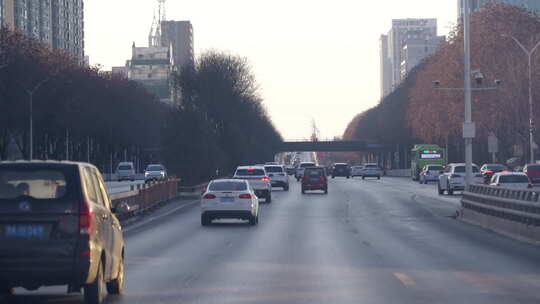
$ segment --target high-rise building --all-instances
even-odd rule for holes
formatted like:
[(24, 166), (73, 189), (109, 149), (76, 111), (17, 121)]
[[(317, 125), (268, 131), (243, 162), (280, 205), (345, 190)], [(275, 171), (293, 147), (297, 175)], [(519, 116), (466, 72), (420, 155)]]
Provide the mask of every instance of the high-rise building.
[[(381, 36), (381, 87), (382, 98), (394, 90), (406, 76), (408, 72), (424, 58), (433, 54), (444, 37), (437, 36), (437, 19), (394, 19), (392, 22), (392, 27), (388, 34)], [(382, 41), (386, 38), (386, 42)]]
[(150, 47), (137, 47), (133, 43), (132, 50), (132, 58), (126, 62), (127, 69), (123, 70), (118, 67), (113, 68), (114, 73), (120, 75), (127, 70), (127, 75), (129, 79), (140, 83), (150, 92), (157, 96), (163, 102), (172, 104), (175, 98), (174, 92), (170, 82), (170, 76), (174, 68), (174, 59), (172, 55), (172, 47), (148, 46)]
[(6, 26), (10, 29), (32, 37), (52, 47), (65, 50), (81, 63), (84, 63), (84, 7), (83, 0), (0, 0), (2, 21), (2, 25)]
[[(515, 5), (524, 7), (532, 11), (536, 12), (540, 12), (540, 0), (470, 0), (471, 11), (475, 11), (479, 9), (483, 6), (490, 3), (501, 3)], [(463, 10), (464, 0), (458, 0), (458, 16), (463, 16)]]
[(383, 98), (389, 94), (392, 90), (392, 82), (391, 73), (392, 73), (390, 60), (389, 60), (388, 37), (387, 35), (381, 35), (379, 42), (380, 52), (380, 82), (381, 98)]
[(161, 45), (165, 47), (172, 46), (172, 50), (175, 63), (178, 68), (193, 65), (194, 61), (193, 40), (193, 28), (190, 21), (161, 21)]

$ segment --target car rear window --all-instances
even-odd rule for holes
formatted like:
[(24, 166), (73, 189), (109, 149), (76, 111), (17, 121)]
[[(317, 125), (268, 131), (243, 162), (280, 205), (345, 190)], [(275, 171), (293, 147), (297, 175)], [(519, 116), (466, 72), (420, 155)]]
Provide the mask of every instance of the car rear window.
[(245, 191), (247, 190), (247, 186), (245, 182), (237, 181), (215, 181), (210, 184), (209, 189), (211, 191)]
[(527, 165), (527, 170), (530, 171), (540, 171), (540, 165), (529, 165), (528, 167)]
[[(465, 173), (466, 171), (466, 167), (464, 166), (456, 166), (454, 170), (455, 173)], [(479, 171), (479, 169), (475, 166), (473, 166), (473, 173), (478, 173)]]
[(132, 170), (132, 166), (130, 165), (120, 165), (119, 167), (118, 165), (118, 170)]
[(305, 174), (307, 176), (324, 176), (324, 169), (320, 168), (309, 168), (311, 169), (306, 169)]
[(312, 167), (316, 165), (313, 163), (304, 163), (300, 164), (300, 166), (301, 168)]
[(506, 167), (501, 165), (488, 165), (487, 164), (486, 169), (491, 170), (501, 170), (501, 171), (506, 169)]
[(238, 169), (235, 175), (238, 176), (263, 176), (265, 175), (265, 171), (261, 169)]
[(523, 175), (503, 175), (499, 177), (499, 182), (502, 183), (528, 183), (530, 182), (527, 176)]
[(283, 168), (279, 166), (266, 166), (265, 168), (266, 172), (277, 173), (283, 172)]
[(163, 170), (163, 167), (159, 165), (151, 165), (153, 166), (148, 166), (147, 169), (147, 171), (159, 171)]
[(20, 197), (27, 196), (36, 199), (42, 199), (47, 200), (63, 198), (66, 194), (67, 186), (66, 176), (63, 172), (55, 170), (47, 169), (34, 170), (0, 169), (0, 199), (14, 199)]
[(337, 164), (336, 163), (335, 168), (346, 168), (349, 167), (345, 164)]
[(433, 171), (442, 171), (444, 170), (442, 166), (428, 166), (428, 170)]

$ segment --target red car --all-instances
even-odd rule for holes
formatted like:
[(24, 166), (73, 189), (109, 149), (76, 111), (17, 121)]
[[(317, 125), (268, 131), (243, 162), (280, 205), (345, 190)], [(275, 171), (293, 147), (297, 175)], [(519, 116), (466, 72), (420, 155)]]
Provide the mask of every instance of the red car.
[(535, 184), (540, 183), (540, 165), (536, 164), (528, 164), (524, 167), (523, 171), (529, 178), (531, 182), (531, 183)]
[(301, 181), (301, 190), (304, 195), (306, 191), (317, 190), (322, 190), (326, 195), (328, 192), (328, 183), (326, 171), (325, 167), (309, 167), (305, 169), (303, 177)]

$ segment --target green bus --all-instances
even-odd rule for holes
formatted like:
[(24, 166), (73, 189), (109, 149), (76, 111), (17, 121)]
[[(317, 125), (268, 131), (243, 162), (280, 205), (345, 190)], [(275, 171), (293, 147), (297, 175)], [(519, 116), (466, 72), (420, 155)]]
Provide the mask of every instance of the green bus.
[(419, 180), (419, 175), (421, 171), (424, 166), (429, 164), (438, 165), (445, 165), (445, 161), (443, 153), (443, 149), (439, 146), (435, 144), (417, 144), (411, 151), (411, 176), (414, 181)]

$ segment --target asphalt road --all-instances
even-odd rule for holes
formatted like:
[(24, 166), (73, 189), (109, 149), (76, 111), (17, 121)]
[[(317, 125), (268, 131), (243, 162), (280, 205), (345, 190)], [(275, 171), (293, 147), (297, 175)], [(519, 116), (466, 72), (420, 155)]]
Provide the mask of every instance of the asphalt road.
[[(127, 283), (125, 296), (107, 299), (108, 303), (367, 303), (538, 303), (540, 299), (540, 248), (509, 239), (452, 218), (459, 204), (458, 197), (438, 197), (434, 185), (420, 185), (405, 179), (385, 178), (381, 181), (339, 178), (331, 181), (328, 195), (316, 193), (301, 195), (298, 184), (292, 180), (290, 192), (275, 191), (273, 204), (263, 204), (259, 226), (251, 227), (240, 222), (219, 223), (209, 227), (200, 227), (198, 206), (188, 207), (126, 232), (127, 252)], [(61, 294), (65, 289), (51, 288), (30, 292), (17, 290), (18, 295), (8, 303), (82, 303), (81, 296)]]

